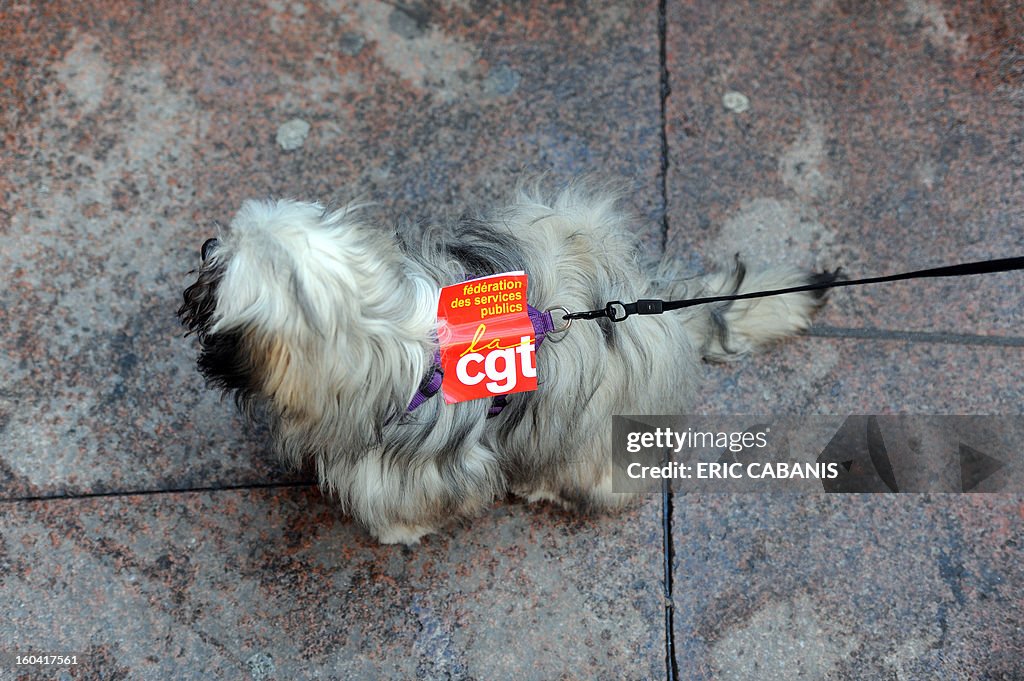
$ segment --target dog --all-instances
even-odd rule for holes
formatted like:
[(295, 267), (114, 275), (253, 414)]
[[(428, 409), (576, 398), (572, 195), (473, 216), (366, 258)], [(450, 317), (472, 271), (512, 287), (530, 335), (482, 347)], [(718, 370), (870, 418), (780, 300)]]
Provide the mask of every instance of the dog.
[(211, 386), (233, 395), (245, 416), (267, 420), (276, 452), (296, 466), (313, 463), (321, 485), (380, 542), (412, 544), (456, 518), (472, 517), (509, 492), (531, 501), (548, 500), (584, 512), (616, 509), (631, 498), (612, 489), (611, 415), (685, 413), (700, 390), (704, 360), (729, 361), (805, 329), (824, 298), (818, 291), (708, 305), (615, 323), (607, 319), (574, 322), (557, 343), (546, 343), (536, 352), (537, 391), (511, 394), (500, 414), (489, 419), (490, 400), (446, 403), (438, 394), (410, 411), (410, 401), (436, 367), (439, 288), (480, 276), (521, 270), (529, 275), (528, 302), (538, 309), (591, 310), (612, 301), (645, 298), (683, 299), (799, 286), (823, 281), (833, 276), (788, 265), (750, 270), (739, 260), (706, 276), (687, 278), (673, 259), (642, 267), (639, 245), (616, 193), (575, 185), (547, 198), (535, 189), (518, 189), (507, 206), (439, 226), (406, 224), (389, 233), (368, 223), (358, 205), (337, 209), (295, 200), (246, 201), (228, 227), (203, 244), (197, 280), (186, 289), (178, 317), (199, 342), (198, 368)]

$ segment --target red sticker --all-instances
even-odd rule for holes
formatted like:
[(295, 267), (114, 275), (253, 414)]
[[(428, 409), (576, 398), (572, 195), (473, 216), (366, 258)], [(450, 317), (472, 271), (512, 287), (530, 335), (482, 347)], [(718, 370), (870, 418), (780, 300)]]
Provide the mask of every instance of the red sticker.
[(443, 377), (442, 392), (447, 404), (537, 389), (534, 330), (527, 311), (527, 276), (521, 271), (476, 279), (442, 288), (438, 306), (438, 330)]

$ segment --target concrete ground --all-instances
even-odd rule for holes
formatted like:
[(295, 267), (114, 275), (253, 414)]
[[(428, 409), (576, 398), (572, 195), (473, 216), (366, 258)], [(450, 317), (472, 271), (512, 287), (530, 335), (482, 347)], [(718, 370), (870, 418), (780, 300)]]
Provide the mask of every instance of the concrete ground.
[[(441, 2), (17, 2), (0, 3), (0, 277), (0, 678), (181, 679), (1010, 679), (1024, 678), (1024, 498), (1020, 494), (880, 495), (665, 494), (616, 517), (583, 518), (510, 500), (411, 549), (376, 545), (315, 489), (308, 473), (287, 471), (267, 452), (265, 433), (244, 428), (229, 403), (204, 388), (174, 314), (201, 241), (248, 196), (375, 200), (384, 215), (432, 219), (500, 199), (523, 174), (543, 172), (552, 186), (588, 171), (624, 183), (647, 251), (679, 257), (697, 272), (734, 253), (867, 276), (959, 261), (1024, 254), (1024, 6), (1015, 1), (777, 2)], [(838, 291), (808, 335), (736, 366), (711, 367), (697, 410), (706, 414), (1021, 414), (1024, 379), (1022, 274)], [(17, 653), (76, 654), (76, 667), (17, 666)]]

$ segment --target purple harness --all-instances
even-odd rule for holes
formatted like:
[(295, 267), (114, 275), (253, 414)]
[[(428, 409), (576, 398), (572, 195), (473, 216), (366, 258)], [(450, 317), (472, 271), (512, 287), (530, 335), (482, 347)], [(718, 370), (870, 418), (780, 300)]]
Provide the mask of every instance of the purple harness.
[[(421, 384), (407, 408), (406, 412), (411, 413), (423, 404), (440, 390), (443, 378), (440, 359), (440, 349), (435, 352), (433, 360), (434, 364), (429, 375)], [(541, 311), (528, 305), (527, 311), (535, 333), (535, 346), (538, 351), (542, 342), (547, 334), (555, 329), (550, 311)], [(493, 398), (488, 414), (489, 417), (499, 415), (507, 403), (507, 395), (500, 395)]]

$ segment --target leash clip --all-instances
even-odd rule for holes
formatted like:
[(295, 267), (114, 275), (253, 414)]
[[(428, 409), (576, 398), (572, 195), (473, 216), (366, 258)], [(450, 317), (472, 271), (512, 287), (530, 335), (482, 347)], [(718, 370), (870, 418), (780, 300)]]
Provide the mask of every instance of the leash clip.
[[(610, 321), (615, 322), (621, 322), (630, 316), (630, 312), (626, 304), (620, 301), (611, 301), (607, 303), (605, 310), (605, 314)], [(622, 313), (621, 316), (618, 314), (616, 306), (622, 309)]]
[[(663, 301), (655, 299), (640, 299), (633, 303), (624, 303), (620, 301), (612, 301), (608, 303), (604, 311), (606, 317), (613, 322), (620, 322), (633, 315), (648, 315), (661, 314), (664, 312)], [(618, 308), (621, 308), (621, 316), (619, 313)]]

